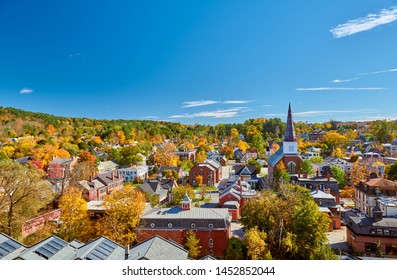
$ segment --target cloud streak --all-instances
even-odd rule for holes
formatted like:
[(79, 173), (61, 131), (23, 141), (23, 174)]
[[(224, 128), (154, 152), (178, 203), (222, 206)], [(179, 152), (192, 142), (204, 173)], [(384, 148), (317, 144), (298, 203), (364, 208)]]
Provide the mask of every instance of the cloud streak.
[(245, 107), (235, 107), (237, 108), (232, 108), (228, 109), (211, 111), (206, 111), (195, 113), (190, 114), (186, 113), (186, 114), (173, 115), (169, 117), (171, 119), (186, 118), (188, 119), (201, 117), (220, 118), (229, 118), (237, 116), (240, 113), (247, 112), (247, 108)]
[(352, 35), (361, 32), (365, 31), (370, 30), (378, 26), (388, 24), (393, 22), (397, 20), (397, 6), (387, 9), (383, 9), (377, 14), (369, 14), (365, 17), (360, 18), (352, 20), (342, 24), (337, 25), (336, 27), (330, 30), (334, 38), (339, 38)]
[(23, 94), (29, 94), (33, 92), (33, 90), (29, 88), (24, 88), (18, 93)]
[(230, 101), (225, 101), (222, 103), (227, 104), (244, 104), (249, 103), (254, 101), (242, 100), (228, 100)]
[(378, 71), (365, 73), (361, 73), (358, 75), (371, 75), (383, 73), (397, 72), (397, 68), (393, 69), (391, 69)]
[(181, 107), (184, 108), (196, 107), (210, 105), (220, 103), (219, 101), (209, 100), (202, 100), (198, 101), (191, 101), (183, 102), (184, 105)]
[(296, 88), (297, 91), (368, 91), (385, 90), (385, 88), (370, 87), (358, 88), (340, 87), (317, 87), (315, 88)]
[(351, 79), (343, 79), (345, 80), (340, 79), (336, 79), (331, 81), (333, 83), (343, 83), (348, 82), (359, 79), (360, 78), (353, 78)]

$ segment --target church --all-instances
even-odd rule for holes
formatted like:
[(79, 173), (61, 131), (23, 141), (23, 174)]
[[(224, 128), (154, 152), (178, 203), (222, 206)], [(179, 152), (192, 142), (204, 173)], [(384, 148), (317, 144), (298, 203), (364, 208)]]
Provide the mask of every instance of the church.
[(283, 145), (268, 159), (268, 181), (269, 183), (273, 181), (273, 174), (277, 164), (281, 162), (283, 163), (287, 171), (291, 176), (299, 173), (300, 167), (301, 169), (302, 159), (298, 150), (298, 144), (294, 128), (294, 125), (292, 115), (291, 105), (289, 104), (287, 119), (285, 135), (284, 134)]

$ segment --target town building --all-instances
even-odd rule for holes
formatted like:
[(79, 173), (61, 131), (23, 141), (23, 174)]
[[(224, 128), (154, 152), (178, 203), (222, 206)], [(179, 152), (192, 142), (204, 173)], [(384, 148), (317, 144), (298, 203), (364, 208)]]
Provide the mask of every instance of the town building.
[(83, 198), (87, 201), (97, 200), (102, 201), (106, 196), (114, 191), (120, 190), (123, 188), (123, 184), (124, 180), (119, 171), (111, 171), (113, 172), (104, 173), (100, 174), (95, 177), (91, 177), (90, 181), (86, 180), (79, 181), (79, 187), (82, 192)]
[(144, 180), (148, 178), (148, 166), (142, 166), (136, 165), (138, 166), (132, 166), (124, 168), (120, 168), (119, 170), (121, 175), (124, 179), (124, 182), (131, 182)]
[(302, 160), (298, 151), (298, 146), (297, 139), (295, 133), (293, 120), (292, 116), (291, 105), (289, 105), (285, 135), (284, 136), (283, 145), (269, 158), (268, 163), (268, 183), (271, 183), (273, 180), (273, 176), (276, 166), (279, 162), (283, 163), (288, 173), (291, 175), (297, 174), (301, 168)]
[(386, 198), (397, 198), (397, 182), (392, 181), (384, 178), (374, 178), (372, 179), (368, 178), (367, 180), (361, 180), (357, 186), (355, 186), (356, 207), (363, 213), (369, 216), (372, 216), (372, 210), (376, 205), (377, 199), (381, 197)]
[(182, 207), (166, 208), (154, 208), (146, 210), (140, 217), (141, 221), (137, 231), (137, 242), (140, 243), (147, 239), (157, 235), (162, 236), (163, 238), (171, 240), (183, 246), (185, 242), (186, 234), (189, 231), (194, 232), (200, 241), (198, 245), (202, 246), (201, 252), (201, 256), (210, 255), (217, 257), (223, 257), (225, 249), (227, 248), (228, 241), (231, 236), (231, 218), (228, 209), (218, 208), (196, 208), (192, 207), (192, 201), (186, 194), (182, 201)]

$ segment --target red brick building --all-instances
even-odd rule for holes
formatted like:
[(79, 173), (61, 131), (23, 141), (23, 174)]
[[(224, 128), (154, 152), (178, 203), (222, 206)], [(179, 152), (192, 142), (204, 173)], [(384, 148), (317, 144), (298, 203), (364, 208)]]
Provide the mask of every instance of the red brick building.
[(82, 191), (83, 197), (86, 201), (90, 201), (97, 200), (101, 201), (109, 194), (114, 191), (123, 189), (123, 184), (124, 178), (120, 175), (120, 171), (113, 171), (111, 172), (104, 173), (92, 178), (91, 177), (91, 181), (83, 180), (79, 182), (79, 187)]
[(200, 175), (203, 179), (202, 183), (205, 185), (209, 186), (213, 186), (220, 181), (217, 180), (217, 171), (214, 167), (209, 164), (206, 164), (202, 163), (193, 167), (189, 172), (189, 183), (194, 186), (197, 186), (196, 177)]
[(373, 216), (371, 217), (361, 214), (353, 214), (346, 216), (347, 239), (347, 243), (353, 252), (360, 253), (370, 256), (376, 256), (380, 252), (387, 256), (397, 256), (397, 218), (390, 218), (382, 217), (382, 210), (378, 207), (373, 208)]
[(139, 243), (153, 236), (158, 235), (162, 237), (173, 241), (183, 246), (186, 241), (186, 233), (192, 230), (200, 241), (199, 244), (202, 247), (200, 256), (211, 255), (221, 258), (224, 256), (224, 252), (227, 247), (229, 239), (231, 235), (231, 230), (230, 226), (231, 218), (228, 209), (216, 208), (193, 208), (191, 201), (186, 195), (182, 202), (182, 207), (168, 208), (153, 208), (145, 211), (140, 217), (141, 221), (140, 225), (137, 230), (137, 242)]

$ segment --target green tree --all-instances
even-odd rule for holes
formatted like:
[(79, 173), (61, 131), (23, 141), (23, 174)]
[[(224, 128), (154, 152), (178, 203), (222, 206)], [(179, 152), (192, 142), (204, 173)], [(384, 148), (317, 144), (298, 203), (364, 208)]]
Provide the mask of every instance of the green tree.
[(187, 186), (180, 186), (176, 188), (173, 188), (172, 193), (172, 202), (174, 205), (178, 205), (181, 201), (187, 192), (189, 198), (193, 200), (195, 198), (195, 194), (194, 189), (189, 185), (185, 185)]
[(314, 172), (312, 164), (310, 160), (306, 159), (304, 160), (303, 160), (300, 171), (303, 173), (312, 174), (314, 174)]
[(228, 245), (226, 250), (225, 251), (225, 259), (228, 260), (242, 260), (246, 259), (246, 248), (242, 241), (239, 238), (235, 237), (231, 237), (228, 242)]
[(328, 216), (320, 212), (309, 191), (303, 187), (287, 184), (283, 184), (276, 190), (267, 190), (261, 193), (258, 197), (251, 199), (243, 206), (242, 213), (241, 222), (247, 230), (255, 228), (267, 235), (262, 237), (264, 241), (267, 245), (271, 255), (275, 259), (325, 259), (330, 258), (328, 254), (321, 255), (321, 252), (328, 252), (328, 248), (325, 248), (327, 241), (326, 233), (328, 230), (330, 220)]
[(339, 189), (341, 189), (347, 186), (347, 182), (346, 178), (345, 173), (342, 169), (336, 166), (331, 166), (331, 168), (332, 176), (337, 180)]
[(41, 179), (41, 175), (35, 167), (27, 165), (22, 165), (17, 162), (9, 160), (0, 160), (0, 230), (11, 236), (16, 237), (21, 233), (21, 225), (27, 220), (38, 213), (39, 210), (46, 207), (54, 197), (49, 186)]
[(200, 255), (202, 247), (202, 246), (199, 245), (200, 241), (197, 237), (195, 233), (192, 231), (187, 231), (185, 237), (186, 241), (184, 245), (184, 246), (188, 251), (188, 256), (192, 258), (196, 258)]
[(385, 171), (385, 172), (387, 179), (394, 181), (396, 181), (397, 179), (397, 162), (395, 162), (395, 163), (387, 165)]
[(273, 186), (277, 189), (280, 185), (284, 183), (288, 183), (290, 180), (289, 174), (288, 173), (283, 162), (281, 161), (278, 163), (277, 163), (274, 169), (273, 176)]
[(261, 167), (260, 163), (256, 160), (252, 158), (251, 157), (248, 161), (248, 165), (251, 165), (255, 166), (256, 170), (256, 173), (259, 174), (261, 173)]
[(321, 156), (313, 156), (315, 157), (311, 157), (310, 162), (315, 163), (323, 163), (324, 160), (323, 159)]

